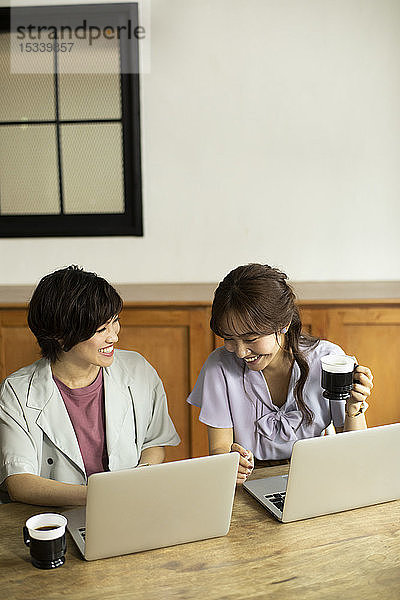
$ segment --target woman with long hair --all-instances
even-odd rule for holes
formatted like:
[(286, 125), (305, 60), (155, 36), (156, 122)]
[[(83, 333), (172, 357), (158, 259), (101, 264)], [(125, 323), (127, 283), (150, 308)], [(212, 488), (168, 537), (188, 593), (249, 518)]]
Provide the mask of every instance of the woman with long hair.
[(234, 451), (241, 453), (237, 482), (242, 484), (251, 472), (255, 462), (260, 465), (277, 464), (290, 458), (293, 444), (298, 439), (319, 436), (332, 424), (337, 432), (366, 428), (365, 411), (368, 405), (365, 401), (372, 389), (372, 375), (369, 367), (357, 366), (350, 399), (345, 402), (334, 402), (325, 398), (320, 384), (321, 376), (320, 358), (331, 353), (345, 354), (340, 347), (326, 340), (320, 340), (302, 331), (302, 325), (294, 294), (283, 272), (267, 265), (251, 264), (238, 267), (229, 273), (219, 285), (215, 293), (210, 324), (212, 331), (224, 339), (224, 346), (215, 350), (209, 357), (203, 367), (188, 402), (201, 408), (199, 419), (207, 425), (210, 455)]

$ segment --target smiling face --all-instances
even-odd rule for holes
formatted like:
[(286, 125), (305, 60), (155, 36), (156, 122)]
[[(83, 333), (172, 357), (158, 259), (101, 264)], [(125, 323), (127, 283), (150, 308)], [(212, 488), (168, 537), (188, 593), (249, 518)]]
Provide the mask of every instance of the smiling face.
[(118, 341), (118, 335), (120, 328), (119, 317), (115, 316), (106, 323), (98, 328), (92, 337), (73, 346), (65, 355), (69, 362), (72, 362), (81, 368), (100, 367), (107, 367), (111, 365), (113, 361), (114, 351), (114, 346)]
[(242, 335), (228, 335), (224, 336), (224, 344), (227, 351), (234, 353), (239, 359), (243, 359), (250, 370), (261, 371), (270, 365), (282, 351), (283, 339), (283, 335), (274, 333), (267, 335), (262, 335), (254, 333), (246, 333)]
[(285, 337), (280, 331), (275, 331), (275, 327), (271, 324), (265, 323), (260, 325), (259, 331), (252, 331), (252, 324), (245, 314), (232, 311), (226, 311), (220, 321), (221, 332), (224, 342), (225, 349), (229, 352), (233, 353), (240, 359), (242, 359), (250, 370), (261, 371), (271, 365), (276, 365), (285, 353), (284, 349)]

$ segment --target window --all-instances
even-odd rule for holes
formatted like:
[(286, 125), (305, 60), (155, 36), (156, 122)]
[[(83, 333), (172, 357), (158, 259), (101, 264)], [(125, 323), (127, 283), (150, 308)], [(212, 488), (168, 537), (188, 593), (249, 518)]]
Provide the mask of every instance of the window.
[[(101, 4), (26, 8), (22, 9), (0, 9), (0, 237), (37, 236), (142, 235), (138, 37), (130, 35), (138, 26), (137, 4)], [(89, 34), (99, 30), (105, 35), (90, 40)], [(123, 36), (128, 20), (130, 31)], [(15, 70), (15, 55), (19, 63)], [(122, 32), (118, 37), (111, 33)], [(22, 61), (24, 67), (18, 72)]]

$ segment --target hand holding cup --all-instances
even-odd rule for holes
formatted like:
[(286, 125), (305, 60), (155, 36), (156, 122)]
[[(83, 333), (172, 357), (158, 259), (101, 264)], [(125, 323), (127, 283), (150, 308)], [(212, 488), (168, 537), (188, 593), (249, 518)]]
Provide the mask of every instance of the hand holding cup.
[(330, 354), (321, 358), (322, 373), (321, 376), (321, 385), (324, 390), (323, 396), (332, 401), (346, 401), (346, 413), (350, 416), (355, 416), (361, 412), (364, 412), (368, 406), (366, 400), (369, 396), (373, 387), (373, 376), (369, 368), (364, 366), (358, 365), (355, 357), (336, 354)]

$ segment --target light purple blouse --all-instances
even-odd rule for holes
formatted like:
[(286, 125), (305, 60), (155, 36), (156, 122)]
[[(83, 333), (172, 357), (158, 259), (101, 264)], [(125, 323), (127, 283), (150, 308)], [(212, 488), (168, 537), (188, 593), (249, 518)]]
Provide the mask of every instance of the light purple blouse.
[(335, 427), (344, 426), (345, 410), (345, 402), (331, 402), (322, 396), (320, 357), (330, 353), (345, 354), (340, 347), (326, 340), (321, 340), (314, 349), (303, 349), (310, 367), (310, 371), (303, 390), (303, 399), (314, 415), (312, 423), (308, 425), (303, 419), (294, 396), (294, 387), (300, 376), (299, 364), (294, 363), (285, 404), (279, 408), (272, 402), (267, 383), (262, 372), (249, 370), (243, 359), (238, 358), (223, 347), (212, 352), (203, 366), (194, 388), (187, 401), (191, 404), (201, 408), (199, 419), (207, 425), (217, 428), (233, 428), (235, 442), (252, 451), (255, 457), (260, 460), (278, 460), (290, 458), (293, 444), (298, 439), (320, 436), (332, 421)]

